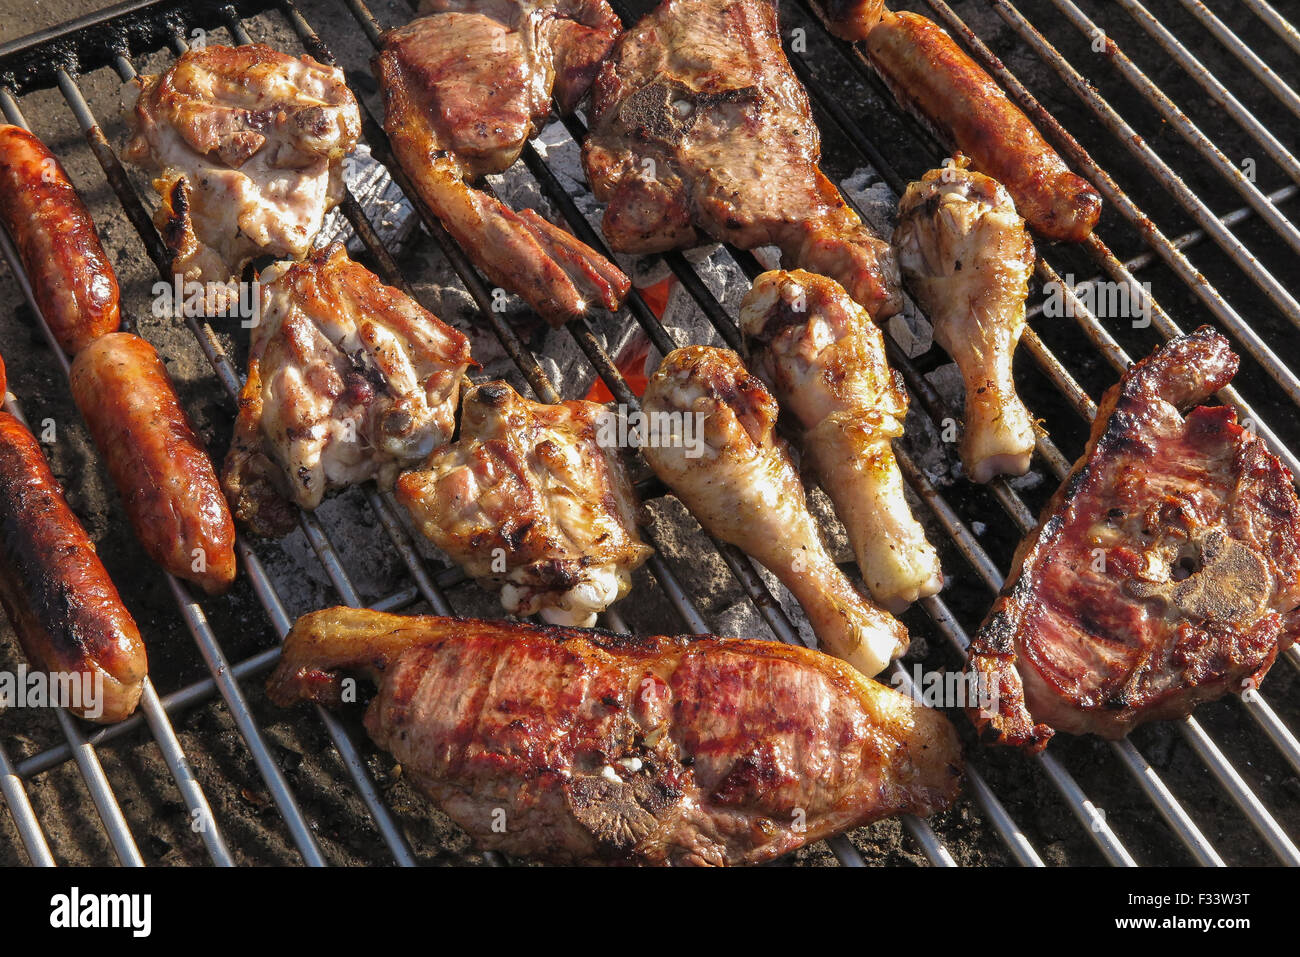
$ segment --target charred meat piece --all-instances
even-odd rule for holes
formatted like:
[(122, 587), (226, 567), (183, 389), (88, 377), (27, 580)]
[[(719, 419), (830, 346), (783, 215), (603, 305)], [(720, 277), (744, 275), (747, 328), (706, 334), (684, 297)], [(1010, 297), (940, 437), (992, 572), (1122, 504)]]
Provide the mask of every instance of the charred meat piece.
[(320, 64), (308, 56), (292, 57), (260, 44), (235, 47), (213, 45), (185, 52), (167, 72), (138, 78), (138, 97), (127, 118), (133, 134), (125, 155), (134, 162), (160, 172), (153, 185), (163, 199), (155, 220), (173, 256), (173, 271), (189, 280), (223, 283), (240, 274), (247, 263), (261, 255), (300, 260), (307, 254), (327, 212), (344, 198), (343, 159), (355, 148), (360, 132), (360, 111), (340, 69)]
[(552, 93), (563, 111), (570, 111), (586, 93), (592, 73), (619, 31), (619, 20), (602, 0), (444, 0), (422, 5), (421, 11), (435, 13), (387, 33), (372, 64), (385, 100), (385, 126), (395, 156), (424, 203), (493, 282), (517, 293), (554, 326), (584, 314), (594, 304), (615, 311), (631, 287), (628, 278), (604, 257), (531, 210), (516, 212), (467, 182), (508, 168), (549, 116)]
[(758, 277), (741, 307), (740, 323), (751, 352), (753, 369), (767, 383), (782, 406), (795, 414), (805, 429), (804, 451), (846, 528), (864, 580), (874, 599), (890, 611), (900, 612), (918, 598), (938, 593), (943, 581), (939, 558), (910, 511), (891, 441), (902, 434), (908, 399), (901, 377), (887, 365), (884, 338), (867, 313), (832, 279), (799, 270), (766, 272)]
[(252, 332), (247, 381), (241, 393), (234, 439), (223, 470), (223, 484), (237, 519), (258, 535), (283, 536), (297, 524), (291, 504), (314, 510), (328, 491), (374, 479), (390, 487), (402, 469), (416, 465), (452, 436), (461, 378), (471, 363), (468, 340), (400, 291), (382, 284), (372, 273), (349, 259), (342, 244), (335, 244), (300, 263), (279, 262), (262, 272), (260, 320)]
[(1025, 326), (1025, 301), (1035, 258), (1033, 243), (1006, 190), (993, 179), (965, 168), (966, 160), (960, 156), (949, 166), (927, 172), (920, 181), (910, 184), (899, 205), (899, 221), (893, 237), (904, 275), (934, 325), (934, 338), (959, 365), (966, 387), (965, 423), (959, 451), (967, 474), (976, 482), (986, 483), (999, 474), (1022, 475), (1028, 470), (1036, 440), (1034, 420), (1016, 392), (1012, 369), (1013, 355)]
[(857, 591), (826, 552), (806, 503), (803, 487), (783, 442), (776, 435), (777, 404), (760, 379), (747, 373), (735, 352), (707, 347), (687, 347), (670, 352), (651, 379), (642, 402), (645, 415), (659, 424), (660, 438), (642, 449), (647, 461), (707, 532), (738, 547), (768, 568), (797, 597), (823, 647), (871, 677), (907, 650), (908, 634), (902, 624)]
[(807, 98), (780, 46), (775, 9), (768, 0), (667, 0), (622, 37), (594, 80), (590, 135), (584, 147), (584, 166), (596, 197), (608, 204), (602, 226), (613, 249), (631, 253), (658, 252), (696, 245), (708, 237), (747, 249), (768, 245), (780, 246), (784, 263), (833, 277), (878, 320), (901, 309), (897, 264), (889, 244), (874, 236), (819, 169), (820, 141)]
[(959, 789), (962, 764), (956, 733), (945, 717), (817, 652), (777, 643), (701, 636), (640, 638), (551, 626), (429, 617), (404, 617), (337, 607), (304, 616), (291, 630), (267, 690), (281, 706), (306, 699), (337, 705), (342, 670), (368, 671), (380, 687), (364, 719), (372, 739), (395, 756), (416, 786), (485, 848), (562, 864), (613, 862), (653, 865), (730, 865), (759, 863), (848, 828), (899, 813), (925, 814), (948, 807)]
[(972, 716), (987, 739), (1032, 750), (1042, 749), (1055, 730), (1120, 738), (1142, 722), (1184, 716), (1200, 702), (1254, 687), (1300, 629), (1300, 507), (1289, 472), (1227, 407), (1188, 407), (1223, 388), (1234, 376), (1239, 361), (1222, 337), (1206, 327), (1168, 343), (1132, 367), (1102, 400), (1087, 449), (1047, 508), (1037, 531), (1022, 543), (1006, 586), (972, 645), (969, 667), (976, 669), (988, 694), (998, 693), (997, 709)]
[(402, 474), (396, 492), (423, 534), (483, 584), (499, 591), (505, 611), (521, 616), (538, 613), (554, 624), (592, 626), (601, 611), (628, 593), (632, 572), (652, 554), (636, 531), (638, 501), (613, 444), (601, 438), (613, 413), (597, 403), (576, 400), (550, 406), (524, 399), (503, 381), (476, 386), (465, 394), (458, 441), (435, 451), (420, 469)]

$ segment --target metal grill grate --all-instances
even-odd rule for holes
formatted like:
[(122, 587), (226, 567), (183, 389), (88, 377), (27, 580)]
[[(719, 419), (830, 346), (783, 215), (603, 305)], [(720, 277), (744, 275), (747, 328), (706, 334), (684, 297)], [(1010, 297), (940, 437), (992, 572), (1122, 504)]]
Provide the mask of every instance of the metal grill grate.
[[(1095, 234), (1080, 251), (1041, 248), (1035, 274), (1040, 282), (1062, 284), (1062, 270), (1089, 266), (1126, 287), (1150, 308), (1151, 326), (1166, 340), (1184, 331), (1146, 291), (1136, 274), (1163, 265), (1288, 399), (1263, 417), (1232, 387), (1221, 393), (1298, 475), (1300, 462), (1269, 424), (1288, 433), (1300, 400), (1300, 378), (1267, 344), (1268, 332), (1247, 320), (1185, 254), (1209, 239), (1282, 318), (1300, 328), (1300, 305), (1238, 235), (1238, 227), (1262, 224), (1289, 249), (1300, 253), (1300, 233), (1278, 206), (1296, 197), (1292, 183), (1265, 195), (1112, 39), (1106, 39), (1108, 63), (1246, 205), (1219, 217), (1014, 4), (997, 0), (989, 5), (1019, 39), (1147, 174), (1140, 186), (1165, 192), (1197, 227), (1170, 240), (948, 5), (928, 0), (928, 10), (997, 80), (1076, 170), (1098, 187), (1109, 204), (1103, 228), (1133, 227), (1146, 249), (1123, 262)], [(119, 862), (140, 865), (144, 858), (100, 762), (99, 751), (147, 724), (214, 863), (231, 864), (232, 855), (168, 716), (220, 695), (303, 863), (328, 863), (240, 684), (274, 664), (277, 648), (232, 664), (189, 587), (169, 578), (166, 583), (212, 677), (160, 697), (149, 685), (137, 717), (87, 735), (76, 721), (58, 712), (64, 742), (14, 764), (0, 743), (0, 789), (28, 855), (37, 865), (54, 863), (47, 836), (26, 792), (32, 777), (74, 762)], [(170, 280), (169, 256), (77, 82), (88, 69), (108, 65), (124, 80), (136, 75), (132, 58), (163, 47), (183, 53), (191, 27), (224, 28), (236, 43), (250, 42), (251, 17), (266, 17), (291, 28), (306, 52), (329, 64), (335, 58), (292, 1), (224, 5), (138, 1), (0, 50), (0, 107), (9, 121), (25, 125), (18, 97), (56, 85), (160, 275)], [(918, 124), (900, 115), (858, 49), (818, 32), (820, 60), (796, 46), (788, 55), (813, 98), (819, 124), (857, 167), (869, 163), (897, 199), (909, 178), (938, 163), (945, 151)], [(1035, 526), (1034, 512), (1013, 484), (999, 479), (967, 502), (953, 503), (909, 453), (906, 437), (896, 448), (905, 478), (964, 567), (949, 580), (974, 574), (975, 585), (957, 597), (973, 611), (959, 615), (940, 595), (923, 600), (908, 621), (914, 634), (942, 640), (925, 663), (962, 659), (970, 641), (960, 619), (982, 613), (1004, 576), (972, 526), (1005, 512), (1017, 537)], [(1044, 858), (998, 797), (982, 767), (1001, 782), (1040, 773), (1104, 860), (1119, 866), (1137, 863), (1103, 811), (1087, 796), (1055, 748), (1008, 773), (997, 756), (973, 751), (966, 794), (979, 823), (997, 834), (1012, 860), (1041, 867)], [(1236, 768), (1253, 754), (1228, 755), (1194, 717), (1175, 723), (1179, 736), (1257, 833), (1257, 859), (1300, 865), (1300, 850)], [(1123, 10), (1189, 78), (1291, 179), (1300, 182), (1300, 162), (1186, 47), (1136, 0), (1120, 0)], [(458, 570), (429, 567), (408, 536), (391, 495), (369, 487), (366, 502), (410, 576), (410, 583), (371, 606), (390, 611), (422, 601), (438, 614), (455, 613), (444, 592), (465, 580)], [(490, 328), (540, 401), (560, 400), (537, 358), (492, 306), (492, 290), (427, 209), (414, 200), (419, 215)], [(1137, 745), (1127, 739), (1094, 750), (1112, 754), (1193, 861), (1222, 866), (1224, 859)], [(318, 716), (392, 861), (409, 866), (418, 859), (344, 723), (318, 707)], [(1077, 431), (1096, 413), (1095, 403), (1066, 366), (1092, 365), (1094, 356), (1058, 358), (1041, 323), (1021, 340), (1035, 380), (1051, 384), (1038, 398), (1078, 420), (1060, 427)], [(914, 142), (920, 160), (901, 172), (839, 98), (826, 74), (839, 73), (879, 96), (895, 126)], [(800, 633), (751, 561), (734, 547), (712, 543), (775, 637), (797, 644)], [(1201, 3), (1181, 2), (1283, 107), (1299, 115), (1297, 94)], [(935, 425), (956, 414), (925, 375), (942, 360), (931, 353), (912, 359), (892, 340), (889, 360), (903, 373), (917, 409)], [(575, 234), (599, 251), (608, 252), (546, 160), (530, 143), (522, 161)], [(683, 255), (670, 252), (662, 259), (728, 346), (741, 345), (735, 322)], [(339, 601), (357, 607), (363, 603), (319, 517), (303, 512), (300, 525)], [(616, 400), (634, 410), (638, 402), (589, 319), (566, 328)], [(1257, 691), (1231, 707), (1247, 715), (1293, 772), (1300, 775), (1300, 743)], [(713, 630), (654, 539), (649, 570), (687, 631)], [(1115, 336), (1065, 284), (1079, 334), (1111, 370), (1122, 371), (1132, 360)], [(254, 548), (239, 542), (241, 565), (275, 633), (283, 638), (292, 619)], [(387, 283), (413, 291), (351, 193), (341, 207)], [(223, 389), (234, 398), (242, 380), (211, 326), (199, 319), (185, 319)], [(662, 354), (680, 345), (635, 289), (624, 309)], [(953, 865), (955, 857), (930, 822), (905, 817), (903, 829), (932, 865)], [(388, 153), (385, 135), (363, 103), (363, 138), (409, 197), (414, 195)], [(1258, 21), (1300, 55), (1296, 30), (1263, 0), (1249, 0)], [(1058, 481), (1072, 461), (1045, 436), (1038, 441), (1038, 461)], [(362, 0), (341, 0), (372, 45), (382, 29)], [(1087, 39), (1101, 29), (1068, 0), (1049, 4)], [(864, 864), (859, 848), (845, 835), (828, 842), (840, 864)], [(731, 249), (734, 264), (751, 279), (763, 269), (753, 254)], [(88, 53), (101, 31), (122, 26), (107, 57)], [(31, 292), (7, 236), (0, 244), (32, 308)], [(781, 15), (811, 26), (816, 11), (788, 3)], [(586, 134), (580, 117), (562, 121), (575, 141)], [(616, 631), (629, 630), (615, 607), (602, 622)], [(889, 676), (905, 688), (912, 680), (897, 662)], [(1052, 19), (1046, 3), (1037, 3), (1040, 24)], [(1300, 647), (1285, 656), (1300, 670)]]

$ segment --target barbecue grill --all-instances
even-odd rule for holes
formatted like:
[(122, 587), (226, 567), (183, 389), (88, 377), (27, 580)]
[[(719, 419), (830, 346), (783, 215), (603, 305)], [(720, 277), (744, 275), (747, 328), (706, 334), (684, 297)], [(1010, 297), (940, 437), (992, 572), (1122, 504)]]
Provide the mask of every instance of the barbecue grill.
[[(949, 586), (906, 613), (914, 650), (882, 677), (907, 690), (916, 676), (960, 667), (971, 634), (1000, 586), (1012, 549), (1080, 451), (1101, 390), (1157, 343), (1210, 321), (1229, 336), (1244, 360), (1236, 385), (1220, 394), (1299, 476), (1300, 306), (1287, 287), (1300, 245), (1294, 217), (1300, 172), (1300, 95), (1288, 82), (1300, 62), (1300, 33), (1266, 0), (1210, 6), (1193, 0), (927, 2), (905, 5), (936, 19), (997, 80), (1074, 169), (1100, 189), (1107, 206), (1097, 233), (1079, 248), (1038, 244), (1036, 283), (1016, 368), (1023, 397), (1047, 427), (1029, 477), (976, 488), (937, 469), (926, 438), (960, 413), (942, 386), (947, 357), (934, 348), (916, 355), (905, 321), (889, 324), (890, 356), (913, 395), (907, 435), (894, 446), (921, 518), (942, 554)], [(192, 862), (414, 863), (480, 860), (463, 838), (448, 848), (422, 822), (434, 813), (410, 795), (349, 714), (277, 712), (265, 705), (260, 679), (278, 658), (276, 646), (245, 654), (249, 630), (285, 635), (294, 617), (272, 564), (287, 565), (277, 546), (240, 539), (241, 575), (261, 609), (255, 623), (166, 576), (149, 585), (189, 632), (210, 676), (166, 688), (147, 687), (138, 716), (93, 732), (61, 711), (38, 729), (17, 709), (0, 716), (0, 789), (13, 821), (0, 821), (0, 861), (54, 864), (74, 822), (90, 858), (139, 866), (164, 854), (140, 838), (142, 810), (121, 793), (132, 766), (119, 750), (155, 746), (171, 779), (127, 784), (164, 788), (190, 842), (178, 859)], [(966, 792), (956, 809), (929, 821), (908, 817), (844, 835), (795, 856), (800, 862), (1053, 863), (1300, 863), (1300, 745), (1295, 736), (1300, 648), (1292, 647), (1259, 690), (1202, 707), (1193, 717), (1144, 728), (1120, 743), (1060, 737), (1036, 759), (972, 747)], [(401, 188), (405, 179), (390, 159), (364, 65), (382, 29), (411, 18), (409, 5), (341, 0), (218, 3), (136, 0), (0, 47), (0, 106), (7, 120), (43, 134), (59, 97), (82, 131), (104, 178), (83, 191), (98, 221), (123, 212), (162, 278), (170, 280), (169, 257), (102, 124), (118, 106), (82, 91), (184, 51), (200, 30), (210, 42), (264, 42), (343, 66), (363, 106), (363, 138)], [(930, 133), (900, 111), (856, 48), (825, 33), (805, 0), (786, 0), (779, 12), (791, 62), (812, 97), (829, 176), (897, 195), (947, 154)], [(802, 643), (795, 609), (741, 551), (702, 537), (661, 542), (657, 521), (648, 540), (657, 548), (630, 597), (603, 616), (606, 628), (644, 631), (716, 631), (694, 565), (721, 562), (772, 639)], [(459, 570), (432, 562), (412, 538), (391, 495), (370, 486), (360, 492), (374, 538), (399, 557), (403, 576), (388, 594), (363, 597), (329, 508), (300, 517), (324, 603), (466, 615), (488, 607)], [(490, 330), (538, 400), (562, 399), (522, 330), (494, 308), (493, 290), (417, 200), (416, 214), (476, 307), (475, 323)], [(638, 402), (611, 350), (609, 330), (635, 323), (660, 354), (684, 344), (635, 289), (621, 315), (572, 322), (565, 331), (616, 400), (633, 410)], [(572, 232), (600, 252), (608, 251), (544, 149), (528, 145), (521, 163)], [(183, 319), (212, 368), (207, 392), (235, 397), (242, 379), (230, 330), (200, 316)], [(381, 279), (423, 297), (405, 254), (389, 249), (351, 192), (341, 208)], [(741, 347), (733, 315), (683, 254), (661, 257), (721, 342)], [(1125, 291), (1141, 308), (1120, 319), (1082, 295), (1101, 281)], [(258, 816), (231, 815), (232, 766)], [(154, 662), (167, 658), (156, 633), (175, 627), (139, 616)], [(751, 279), (764, 269), (755, 254), (726, 249), (732, 267)], [(32, 295), (10, 241), (0, 232), (0, 245), (29, 304)], [(324, 751), (296, 756), (280, 742), (301, 731)], [(579, 143), (586, 129), (577, 115), (557, 122)], [(188, 718), (205, 708), (221, 717), (195, 726)], [(1070, 307), (1060, 316), (1049, 303), (1051, 289)], [(661, 497), (662, 487), (644, 480), (642, 493)], [(613, 4), (627, 23), (641, 11)]]

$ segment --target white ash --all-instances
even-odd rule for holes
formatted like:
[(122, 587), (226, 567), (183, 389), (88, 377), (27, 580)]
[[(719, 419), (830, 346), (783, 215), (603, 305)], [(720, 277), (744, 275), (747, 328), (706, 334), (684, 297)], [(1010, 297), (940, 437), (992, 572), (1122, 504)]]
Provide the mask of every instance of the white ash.
[[(405, 243), (414, 232), (418, 222), (414, 207), (391, 177), (386, 167), (374, 159), (367, 144), (359, 143), (353, 153), (344, 159), (344, 180), (383, 244), (391, 250)], [(345, 243), (351, 255), (360, 255), (366, 248), (340, 207), (333, 210), (325, 217), (322, 227), (314, 242), (314, 248), (322, 248), (337, 240)]]
[(976, 536), (983, 536), (987, 530), (987, 526), (985, 523), (978, 521), (973, 521), (971, 526), (972, 530)]

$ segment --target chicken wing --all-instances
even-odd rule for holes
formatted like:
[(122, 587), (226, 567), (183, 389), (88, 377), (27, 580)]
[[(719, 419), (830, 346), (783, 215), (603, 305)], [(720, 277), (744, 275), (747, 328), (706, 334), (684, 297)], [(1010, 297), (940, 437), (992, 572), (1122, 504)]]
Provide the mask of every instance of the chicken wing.
[[(871, 677), (907, 649), (908, 635), (901, 623), (860, 594), (826, 552), (807, 507), (802, 485), (782, 441), (773, 434), (778, 406), (759, 379), (747, 373), (735, 352), (708, 347), (687, 347), (670, 352), (652, 378), (643, 399), (643, 411), (656, 425), (660, 439), (641, 449), (652, 468), (694, 515), (707, 532), (742, 549), (772, 571), (798, 599), (823, 647)], [(682, 442), (691, 432), (703, 442)]]
[(509, 613), (522, 616), (538, 613), (554, 624), (592, 626), (601, 611), (628, 593), (632, 573), (653, 551), (641, 541), (635, 526), (639, 502), (613, 445), (600, 439), (611, 411), (595, 403), (576, 400), (550, 406), (525, 399), (502, 381), (477, 385), (465, 394), (458, 441), (435, 451), (420, 469), (403, 474), (397, 484), (397, 495), (425, 536), (483, 584), (499, 590), (502, 604)]
[(517, 293), (554, 326), (584, 314), (592, 304), (617, 310), (631, 283), (618, 268), (576, 238), (530, 210), (516, 212), (466, 182), (507, 169), (549, 116), (552, 92), (563, 110), (571, 110), (586, 92), (592, 72), (619, 32), (619, 21), (603, 0), (443, 0), (422, 5), (421, 12), (438, 11), (387, 33), (373, 67), (385, 100), (385, 126), (395, 156), (424, 202), (492, 281)]
[(944, 582), (938, 556), (910, 511), (890, 441), (902, 434), (908, 399), (902, 380), (887, 364), (883, 335), (867, 314), (834, 280), (800, 270), (792, 272), (772, 271), (759, 275), (741, 306), (740, 323), (751, 352), (751, 367), (768, 385), (781, 405), (796, 414), (806, 431), (803, 449), (846, 528), (864, 580), (874, 599), (888, 610), (898, 613), (918, 598), (938, 593)]
[(299, 261), (308, 253), (327, 213), (344, 197), (343, 158), (355, 148), (360, 132), (360, 112), (340, 70), (304, 56), (296, 58), (259, 44), (234, 47), (215, 45), (188, 50), (163, 74), (139, 77), (135, 84), (138, 95), (127, 117), (133, 134), (125, 154), (132, 161), (160, 172), (153, 185), (163, 199), (155, 220), (173, 257), (172, 270), (188, 280), (223, 283), (240, 274), (247, 263), (261, 254)]
[(1012, 358), (1025, 324), (1025, 301), (1035, 258), (1033, 243), (1007, 191), (995, 180), (966, 168), (966, 160), (960, 156), (949, 166), (927, 172), (921, 180), (910, 184), (901, 201), (894, 241), (905, 276), (933, 323), (935, 339), (957, 363), (966, 385), (965, 425), (960, 446), (961, 459), (968, 475), (976, 482), (986, 483), (999, 474), (1022, 475), (1028, 470), (1036, 438), (1034, 420), (1018, 396), (1012, 373)]
[(289, 503), (313, 510), (328, 491), (373, 479), (390, 486), (402, 468), (414, 466), (451, 438), (462, 376), (471, 363), (468, 340), (398, 290), (383, 285), (372, 273), (349, 259), (343, 246), (337, 243), (300, 263), (278, 262), (261, 273), (261, 320), (252, 333), (247, 381), (241, 393), (234, 439), (223, 470), (223, 484), (237, 519), (260, 535), (281, 536), (296, 526), (296, 517)]
[(961, 784), (962, 758), (956, 732), (944, 716), (816, 651), (777, 643), (703, 636), (639, 637), (523, 623), (391, 615), (337, 607), (306, 615), (292, 628), (267, 693), (282, 707), (303, 699), (338, 705), (343, 671), (367, 672), (380, 686), (364, 717), (370, 736), (398, 760), (415, 785), (483, 847), (558, 864), (619, 863), (668, 866), (756, 864), (854, 826), (900, 813), (927, 814), (950, 806)]

